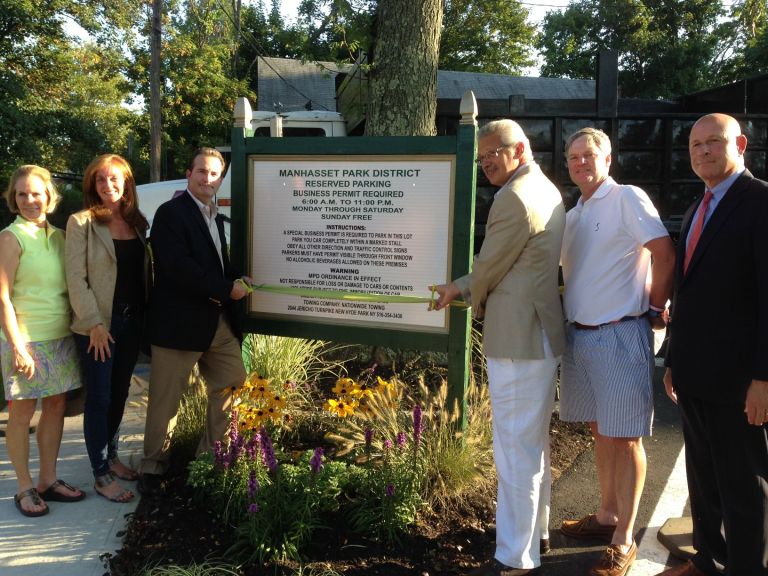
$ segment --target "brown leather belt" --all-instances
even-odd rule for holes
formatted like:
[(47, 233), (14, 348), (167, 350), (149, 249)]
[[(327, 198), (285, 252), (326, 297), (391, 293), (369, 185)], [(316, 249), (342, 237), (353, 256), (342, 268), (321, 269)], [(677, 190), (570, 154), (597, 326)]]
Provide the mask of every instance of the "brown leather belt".
[(604, 326), (608, 326), (620, 323), (626, 321), (633, 320), (641, 318), (645, 316), (645, 314), (642, 314), (638, 316), (625, 316), (618, 320), (613, 321), (597, 325), (587, 325), (576, 322), (571, 322), (571, 325), (575, 328), (581, 330), (597, 330)]

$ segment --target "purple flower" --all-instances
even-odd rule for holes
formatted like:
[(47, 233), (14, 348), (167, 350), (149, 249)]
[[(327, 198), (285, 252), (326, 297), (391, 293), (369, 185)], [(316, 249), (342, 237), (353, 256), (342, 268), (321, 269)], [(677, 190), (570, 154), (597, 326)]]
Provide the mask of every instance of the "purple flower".
[(224, 452), (222, 442), (219, 440), (217, 440), (214, 445), (214, 450), (213, 448), (214, 455), (214, 459), (215, 465), (220, 466), (224, 466)]
[(391, 440), (389, 439), (385, 439), (383, 443), (383, 446), (386, 451), (390, 450), (392, 448), (393, 444)]
[(390, 483), (391, 484), (387, 484), (385, 491), (387, 497), (393, 497), (395, 493), (395, 489), (394, 485)]
[(264, 427), (262, 427), (259, 434), (261, 445), (262, 459), (264, 464), (270, 472), (276, 472), (278, 465), (275, 455), (274, 449), (270, 438)]
[(260, 438), (258, 434), (254, 434), (248, 441), (245, 446), (245, 451), (248, 458), (251, 461), (255, 459), (259, 444)]
[(240, 435), (238, 429), (238, 410), (232, 410), (231, 414), (231, 418), (229, 434), (230, 438), (230, 446), (236, 443)]
[(313, 455), (310, 460), (310, 469), (313, 474), (317, 474), (323, 466), (323, 459), (324, 449), (321, 447), (317, 447), (314, 451)]
[(286, 387), (291, 390), (295, 390), (297, 387), (297, 385), (295, 381), (293, 380), (289, 380), (287, 381), (286, 382)]
[(242, 453), (245, 440), (243, 436), (238, 434), (235, 438), (230, 444), (229, 458), (231, 463), (235, 463)]
[(255, 470), (251, 470), (249, 474), (248, 485), (247, 484), (248, 490), (248, 495), (249, 499), (253, 499), (256, 493), (259, 489), (259, 484), (256, 475)]
[(253, 502), (248, 505), (248, 509), (247, 510), (249, 514), (254, 514), (258, 512), (259, 508), (257, 503)]
[(365, 443), (366, 449), (370, 449), (374, 432), (371, 428), (366, 428), (364, 433)]
[(406, 444), (407, 440), (405, 432), (402, 432), (402, 431), (397, 433), (396, 442), (397, 446), (402, 449)]
[(414, 437), (414, 441), (417, 447), (420, 445), (421, 437), (423, 429), (422, 414), (422, 409), (418, 404), (413, 407), (413, 419)]

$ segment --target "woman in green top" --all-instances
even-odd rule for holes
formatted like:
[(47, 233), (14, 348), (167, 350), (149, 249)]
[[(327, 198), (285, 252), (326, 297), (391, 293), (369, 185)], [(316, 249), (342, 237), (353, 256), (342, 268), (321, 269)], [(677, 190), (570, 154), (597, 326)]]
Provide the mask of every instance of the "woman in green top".
[[(25, 516), (41, 516), (49, 512), (46, 501), (72, 502), (82, 500), (86, 494), (56, 477), (56, 463), (62, 436), (66, 392), (81, 387), (81, 382), (76, 347), (69, 328), (70, 314), (64, 267), (64, 234), (47, 222), (47, 214), (53, 211), (59, 199), (48, 170), (28, 164), (17, 169), (11, 177), (5, 198), (11, 212), (17, 214), (16, 221), (0, 232), (0, 361), (2, 369), (5, 398), (10, 401), (6, 438), (7, 450), (17, 478), (18, 491), (14, 498), (17, 509)], [(39, 479), (35, 488), (29, 470), (29, 425), (40, 398), (42, 411), (37, 428), (37, 438), (40, 461)]]

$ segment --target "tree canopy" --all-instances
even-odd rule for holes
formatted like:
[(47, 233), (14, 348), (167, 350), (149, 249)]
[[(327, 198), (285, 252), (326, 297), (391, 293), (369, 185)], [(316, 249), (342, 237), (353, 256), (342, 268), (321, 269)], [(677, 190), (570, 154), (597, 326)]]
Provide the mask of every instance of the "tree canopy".
[(533, 46), (536, 35), (536, 27), (528, 22), (529, 11), (516, 0), (446, 0), (441, 38), (439, 67), (444, 70), (467, 71), (507, 74), (520, 74), (526, 68), (533, 65)]
[[(19, 164), (40, 163), (52, 170), (78, 172), (99, 152), (116, 148), (123, 149), (134, 120), (132, 114), (121, 105), (130, 93), (130, 87), (121, 72), (125, 64), (123, 53), (116, 48), (132, 34), (127, 24), (139, 6), (128, 0), (109, 1), (58, 0), (42, 3), (33, 3), (22, 0), (1, 0), (0, 5), (0, 83), (6, 88), (0, 92), (0, 176), (4, 181)], [(65, 25), (68, 21), (77, 23), (92, 36), (93, 41), (83, 42), (73, 38)]]
[(709, 87), (723, 75), (723, 61), (721, 57), (724, 39), (722, 19), (725, 15), (721, 3), (708, 0), (682, 0), (674, 3), (661, 0), (577, 0), (561, 12), (550, 11), (544, 19), (541, 34), (537, 44), (544, 61), (540, 72), (545, 76), (579, 78), (595, 78), (597, 53), (602, 49), (613, 49), (619, 52), (619, 82), (623, 96), (656, 98), (676, 96)]

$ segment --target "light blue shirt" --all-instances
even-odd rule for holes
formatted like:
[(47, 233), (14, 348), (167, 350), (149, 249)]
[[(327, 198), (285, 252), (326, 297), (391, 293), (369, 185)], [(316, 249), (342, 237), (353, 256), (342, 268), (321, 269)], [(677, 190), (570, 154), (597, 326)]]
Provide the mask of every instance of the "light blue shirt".
[[(705, 227), (718, 205), (737, 178), (746, 170), (744, 168), (728, 177), (717, 185), (710, 189), (712, 193), (712, 197), (707, 208), (707, 211), (704, 217), (704, 227)], [(701, 209), (701, 202), (693, 216), (686, 240), (686, 247), (687, 249), (691, 234), (694, 228)]]

